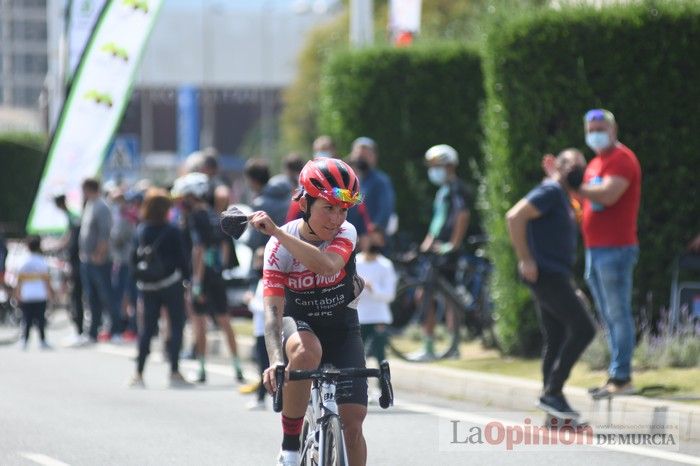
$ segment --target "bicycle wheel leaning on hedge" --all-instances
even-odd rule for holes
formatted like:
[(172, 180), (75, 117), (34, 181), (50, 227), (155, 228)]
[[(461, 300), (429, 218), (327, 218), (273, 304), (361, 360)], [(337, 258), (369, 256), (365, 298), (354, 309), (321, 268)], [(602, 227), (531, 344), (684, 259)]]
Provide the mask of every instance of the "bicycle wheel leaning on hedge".
[(452, 297), (439, 288), (433, 289), (425, 287), (420, 282), (407, 282), (399, 285), (395, 299), (391, 306), (393, 321), (389, 329), (389, 345), (392, 351), (399, 357), (408, 361), (419, 361), (431, 358), (425, 356), (425, 340), (426, 328), (430, 328), (431, 316), (428, 310), (432, 301), (435, 310), (431, 318), (434, 324), (433, 335), (433, 355), (435, 359), (442, 359), (458, 355), (458, 346), (460, 338), (461, 307)]

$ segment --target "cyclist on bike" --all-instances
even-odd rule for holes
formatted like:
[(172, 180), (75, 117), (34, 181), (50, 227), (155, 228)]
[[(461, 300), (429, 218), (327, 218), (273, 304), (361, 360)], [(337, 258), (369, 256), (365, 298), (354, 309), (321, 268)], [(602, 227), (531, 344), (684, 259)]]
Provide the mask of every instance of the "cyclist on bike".
[[(430, 182), (439, 187), (433, 202), (433, 214), (428, 231), (420, 247), (420, 252), (430, 252), (443, 256), (444, 260), (438, 267), (439, 271), (449, 282), (454, 284), (458, 256), (462, 249), (462, 242), (469, 228), (471, 213), (470, 207), (472, 199), (471, 191), (468, 186), (458, 179), (456, 169), (459, 161), (457, 151), (452, 147), (446, 144), (432, 146), (425, 154), (425, 161), (428, 167), (428, 175)], [(435, 314), (434, 309), (430, 309), (427, 314), (423, 325), (424, 335), (424, 347), (422, 351), (412, 355), (410, 359), (419, 360), (431, 360), (435, 358), (433, 343), (433, 336), (435, 324)]]
[[(361, 202), (359, 182), (353, 170), (343, 161), (331, 158), (318, 158), (307, 163), (300, 174), (300, 186), (296, 196), (304, 216), (279, 228), (265, 212), (257, 211), (249, 217), (250, 225), (271, 237), (265, 249), (263, 276), (264, 285), (265, 335), (270, 364), (262, 379), (269, 392), (275, 389), (275, 366), (286, 363), (288, 370), (310, 370), (318, 368), (321, 363), (329, 363), (337, 367), (365, 367), (364, 351), (356, 309), (352, 305), (362, 288), (362, 283), (355, 271), (356, 230), (346, 219), (348, 208)], [(367, 379), (353, 379), (338, 383), (336, 399), (343, 425), (350, 465), (364, 465), (366, 461), (366, 446), (362, 431), (362, 424), (367, 412)], [(299, 465), (300, 434), (312, 384), (308, 381), (285, 383), (282, 417), (283, 433), (282, 449), (277, 465)]]

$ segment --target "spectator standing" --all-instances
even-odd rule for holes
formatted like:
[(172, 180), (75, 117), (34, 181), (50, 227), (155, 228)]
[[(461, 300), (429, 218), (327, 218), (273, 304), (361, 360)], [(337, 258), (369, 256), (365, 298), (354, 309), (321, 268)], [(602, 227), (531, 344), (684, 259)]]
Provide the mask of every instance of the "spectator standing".
[(337, 158), (337, 152), (335, 144), (333, 140), (330, 136), (326, 135), (322, 135), (317, 137), (314, 141), (312, 146), (313, 154), (313, 158)]
[(171, 202), (167, 192), (158, 188), (151, 188), (146, 193), (140, 214), (142, 222), (138, 229), (131, 252), (130, 260), (134, 268), (139, 267), (139, 248), (151, 247), (154, 261), (160, 263), (162, 275), (154, 279), (139, 279), (137, 285), (143, 296), (143, 325), (139, 333), (139, 348), (136, 371), (128, 385), (135, 387), (144, 387), (143, 374), (146, 360), (149, 353), (151, 340), (158, 332), (158, 321), (163, 307), (167, 311), (169, 323), (169, 336), (166, 347), (170, 363), (170, 386), (174, 388), (188, 387), (192, 384), (187, 382), (179, 372), (179, 354), (181, 349), (185, 319), (185, 309), (183, 279), (189, 279), (189, 267), (182, 236), (178, 228), (169, 224), (167, 218)]
[[(443, 256), (443, 259), (437, 270), (445, 279), (454, 284), (459, 254), (462, 250), (462, 242), (470, 226), (472, 198), (470, 188), (457, 178), (456, 168), (459, 161), (457, 151), (449, 145), (441, 144), (432, 147), (426, 152), (425, 158), (428, 169), (428, 177), (431, 183), (439, 187), (434, 198), (432, 219), (427, 233), (420, 246), (421, 252), (429, 252)], [(433, 338), (435, 323), (435, 310), (430, 308), (424, 322), (424, 346), (423, 351), (412, 355), (413, 359), (420, 360), (429, 360), (434, 359)]]
[[(248, 308), (253, 316), (253, 335), (255, 338), (255, 350), (256, 360), (260, 376), (260, 381), (249, 386), (241, 387), (241, 392), (246, 393), (255, 392), (256, 396), (255, 400), (250, 402), (245, 406), (250, 410), (265, 410), (265, 398), (266, 390), (262, 382), (263, 372), (269, 365), (269, 358), (266, 349), (264, 331), (265, 333), (265, 323), (263, 293), (264, 285), (262, 280), (258, 280), (255, 291), (248, 304)], [(262, 258), (258, 258), (260, 263), (259, 267), (262, 268)]]
[[(265, 211), (276, 224), (284, 224), (291, 193), (285, 184), (271, 184), (268, 163), (262, 159), (252, 158), (247, 161), (244, 168), (244, 175), (248, 186), (253, 195), (251, 207), (254, 211)], [(259, 250), (263, 250), (268, 241), (269, 237), (253, 228), (247, 230), (242, 240), (253, 252), (252, 261)]]
[(223, 235), (219, 223), (219, 217), (206, 202), (209, 184), (209, 178), (201, 173), (191, 173), (175, 180), (172, 192), (173, 196), (182, 199), (181, 204), (186, 213), (187, 227), (191, 244), (191, 265), (192, 269), (191, 296), (194, 311), (195, 345), (200, 364), (197, 379), (199, 383), (206, 383), (205, 363), (206, 359), (206, 318), (208, 314), (225, 334), (230, 350), (236, 379), (240, 382), (244, 381), (235, 338), (228, 314), (228, 304), (224, 280), (222, 276), (223, 264), (229, 263), (226, 253), (232, 249), (230, 240)]
[(606, 327), (611, 359), (608, 370), (609, 380), (596, 392), (600, 397), (609, 394), (623, 394), (633, 392), (631, 363), (635, 342), (635, 327), (631, 306), (633, 271), (639, 255), (637, 232), (637, 220), (641, 195), (641, 168), (634, 152), (617, 140), (617, 124), (612, 113), (604, 109), (592, 109), (584, 115), (585, 142), (596, 154), (587, 166), (579, 193), (583, 198), (583, 235), (586, 251), (586, 269), (585, 276), (601, 318)]
[(45, 330), (46, 321), (45, 316), (48, 301), (53, 299), (53, 293), (50, 283), (48, 262), (41, 252), (41, 239), (37, 236), (32, 236), (27, 239), (27, 245), (30, 255), (19, 268), (17, 275), (17, 282), (14, 292), (14, 296), (22, 312), (24, 321), (23, 338), (21, 344), (23, 349), (27, 350), (29, 337), (32, 326), (36, 326), (40, 336), (40, 344), (42, 349), (52, 349), (46, 341)]
[(103, 334), (105, 338), (113, 337), (118, 341), (121, 337), (121, 319), (112, 297), (111, 281), (110, 236), (112, 221), (110, 209), (100, 195), (100, 184), (96, 179), (88, 178), (82, 184), (82, 189), (85, 202), (85, 206), (81, 221), (79, 241), (79, 255), (81, 263), (82, 280), (87, 292), (91, 313), (90, 339), (96, 342), (102, 321), (102, 313), (105, 308), (109, 310), (111, 318), (110, 332)]
[(81, 221), (80, 217), (69, 210), (66, 203), (66, 197), (63, 193), (54, 198), (55, 206), (66, 215), (67, 223), (67, 229), (65, 234), (60, 243), (59, 248), (63, 249), (71, 267), (70, 278), (72, 283), (71, 294), (71, 313), (72, 319), (76, 328), (77, 336), (72, 345), (77, 346), (87, 343), (89, 339), (85, 338), (83, 325), (84, 319), (83, 290), (79, 250), (80, 227)]
[(576, 191), (580, 187), (586, 163), (583, 155), (575, 149), (567, 149), (558, 154), (552, 174), (510, 209), (507, 214), (507, 219), (511, 240), (518, 258), (518, 269), (522, 278), (531, 290), (537, 305), (538, 317), (544, 340), (542, 369), (543, 377), (543, 392), (538, 404), (544, 409), (563, 417), (574, 417), (578, 414), (571, 408), (563, 394), (563, 387), (573, 366), (595, 335), (595, 326), (579, 297), (573, 281), (573, 266), (575, 261), (577, 238), (577, 224), (568, 193)]
[(397, 276), (391, 261), (380, 253), (385, 244), (383, 233), (379, 229), (369, 233), (369, 239), (364, 248), (356, 257), (357, 274), (364, 280), (364, 288), (359, 298), (357, 309), (366, 355), (376, 357), (378, 364), (385, 359), (385, 349), (387, 342), (387, 330), (386, 326), (392, 323), (392, 316), (389, 304), (394, 300), (397, 281)]
[[(113, 211), (113, 226), (110, 234), (112, 262), (112, 294), (114, 301), (113, 306), (117, 308), (122, 326), (128, 321), (128, 301), (124, 299), (129, 293), (129, 288), (131, 280), (131, 269), (130, 260), (134, 246), (135, 224), (135, 219), (129, 218), (128, 208), (123, 191), (117, 188), (110, 193)], [(124, 332), (124, 339), (128, 341), (135, 341), (136, 335), (132, 329)]]
[[(355, 168), (360, 179), (362, 192), (364, 200), (363, 204), (369, 217), (370, 224), (369, 229), (376, 227), (387, 233), (390, 219), (395, 211), (395, 192), (391, 181), (388, 175), (377, 167), (378, 161), (377, 147), (375, 141), (367, 137), (359, 137), (353, 143), (349, 158), (351, 165)], [(349, 210), (348, 219), (357, 229), (360, 222), (366, 223), (359, 208)]]

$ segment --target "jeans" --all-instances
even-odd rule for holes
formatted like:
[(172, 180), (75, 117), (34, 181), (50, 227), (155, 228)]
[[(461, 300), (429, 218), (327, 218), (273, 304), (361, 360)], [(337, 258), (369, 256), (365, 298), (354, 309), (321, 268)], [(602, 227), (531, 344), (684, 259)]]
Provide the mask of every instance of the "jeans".
[(631, 301), (633, 271), (639, 255), (639, 246), (592, 248), (586, 250), (586, 266), (585, 277), (594, 299), (600, 317), (606, 328), (608, 344), (611, 354), (611, 359), (608, 371), (610, 378), (622, 381), (631, 380), (631, 363), (635, 342), (635, 324), (632, 316)]
[[(121, 317), (123, 308), (124, 298), (127, 297), (134, 310), (136, 309), (135, 303), (136, 299), (132, 297), (132, 286), (136, 287), (132, 276), (131, 267), (124, 262), (113, 267), (112, 274), (112, 288), (114, 305), (119, 311)], [(126, 328), (135, 332), (137, 331), (136, 317), (135, 312), (130, 316), (120, 320), (126, 320)]]
[(79, 261), (75, 262), (71, 262), (71, 278), (73, 285), (71, 292), (71, 313), (74, 324), (75, 324), (78, 335), (82, 335), (84, 330), (83, 327), (84, 316), (83, 299), (83, 290), (81, 269), (81, 265)]
[(102, 264), (97, 264), (86, 262), (81, 263), (81, 270), (84, 287), (87, 293), (91, 312), (91, 323), (89, 333), (91, 339), (95, 340), (102, 322), (102, 313), (105, 307), (109, 310), (111, 320), (110, 334), (114, 335), (119, 335), (122, 331), (122, 327), (121, 316), (118, 308), (114, 304), (111, 285), (111, 273), (112, 265), (109, 261)]
[(144, 312), (143, 327), (139, 332), (139, 352), (137, 360), (137, 370), (140, 375), (143, 371), (146, 359), (150, 351), (151, 340), (158, 332), (158, 321), (161, 314), (161, 308), (165, 307), (169, 317), (170, 333), (167, 343), (167, 349), (170, 360), (171, 373), (178, 373), (178, 361), (182, 343), (185, 316), (184, 289), (180, 281), (168, 287), (160, 290), (143, 292)]
[(570, 276), (558, 273), (551, 273), (540, 270), (538, 278), (536, 283), (528, 283), (533, 293), (537, 305), (539, 322), (544, 339), (542, 367), (544, 392), (547, 396), (561, 394), (564, 383), (568, 378), (572, 368), (595, 335), (595, 324), (576, 293), (576, 289)]

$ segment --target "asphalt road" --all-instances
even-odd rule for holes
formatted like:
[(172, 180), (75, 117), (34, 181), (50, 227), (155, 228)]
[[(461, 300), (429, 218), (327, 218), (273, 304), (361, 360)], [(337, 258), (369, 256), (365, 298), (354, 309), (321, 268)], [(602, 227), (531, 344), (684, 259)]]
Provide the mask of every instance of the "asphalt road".
[[(135, 348), (131, 345), (102, 344), (80, 349), (57, 348), (52, 351), (39, 351), (35, 341), (26, 353), (14, 345), (0, 346), (0, 465), (48, 465), (272, 465), (279, 448), (281, 427), (279, 417), (271, 411), (247, 411), (245, 405), (251, 396), (239, 394), (229, 366), (223, 363), (210, 364), (208, 384), (188, 390), (167, 389), (168, 370), (159, 353), (160, 345), (154, 341), (154, 352), (146, 368), (146, 389), (130, 389), (125, 385), (134, 368)], [(396, 406), (386, 411), (372, 405), (365, 426), (370, 465), (449, 465), (500, 464), (535, 465), (552, 464), (581, 465), (621, 465), (700, 464), (700, 446), (682, 442), (678, 451), (665, 451), (649, 447), (622, 449), (593, 447), (587, 450), (530, 448), (526, 451), (506, 451), (503, 446), (483, 452), (473, 445), (449, 442), (463, 439), (470, 428), (482, 426), (490, 420), (486, 416), (473, 413), (496, 412), (497, 408), (487, 407), (399, 392)], [(450, 420), (461, 419), (458, 436), (450, 428)], [(195, 367), (192, 361), (183, 361), (184, 374)], [(247, 366), (247, 375), (254, 376), (253, 366)], [(541, 415), (532, 418), (539, 423)]]

